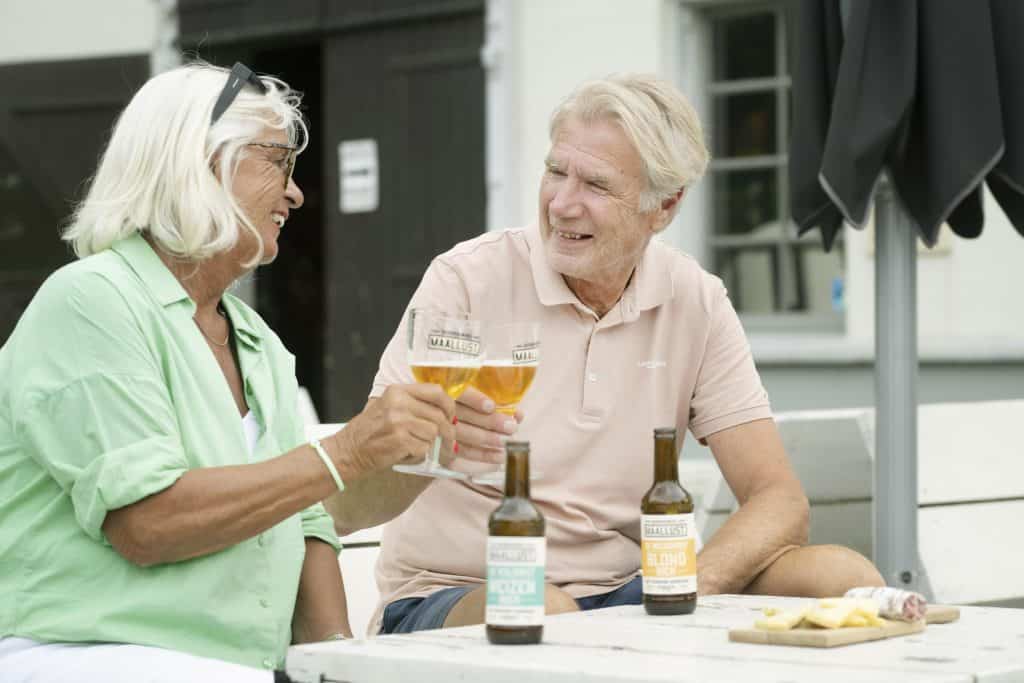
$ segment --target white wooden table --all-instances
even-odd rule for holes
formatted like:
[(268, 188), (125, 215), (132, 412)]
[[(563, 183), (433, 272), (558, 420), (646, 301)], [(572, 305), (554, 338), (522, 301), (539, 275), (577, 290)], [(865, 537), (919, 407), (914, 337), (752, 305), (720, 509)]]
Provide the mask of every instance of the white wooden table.
[(931, 625), (921, 634), (828, 649), (730, 643), (726, 635), (729, 628), (750, 627), (760, 607), (793, 605), (796, 599), (746, 596), (715, 596), (700, 600), (693, 616), (648, 617), (638, 605), (548, 617), (541, 646), (490, 646), (481, 626), (292, 647), (287, 657), (287, 673), (300, 683), (358, 683), (484, 681), (491, 683), (527, 683), (659, 681), (720, 681), (870, 683), (874, 681), (1004, 683), (1024, 680), (1024, 610), (963, 606), (959, 622)]

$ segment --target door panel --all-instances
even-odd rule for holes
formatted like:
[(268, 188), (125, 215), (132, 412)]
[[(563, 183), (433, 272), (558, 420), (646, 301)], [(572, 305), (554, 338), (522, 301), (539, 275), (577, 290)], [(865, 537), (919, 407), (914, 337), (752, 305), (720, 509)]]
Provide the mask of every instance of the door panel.
[[(484, 108), (484, 73), (478, 57), (483, 38), (483, 12), (472, 12), (346, 32), (326, 40), (324, 64), (326, 106), (324, 139), (327, 266), (327, 337), (324, 357), (327, 411), (332, 420), (347, 419), (363, 407), (380, 357), (428, 263), (434, 256), (485, 229)], [(372, 213), (340, 213), (337, 147), (341, 140), (376, 139), (379, 157), (379, 208)]]
[(284, 2), (277, 0), (177, 0), (177, 11), (179, 22), (179, 41), (182, 46), (197, 47), (263, 40), (279, 43), (282, 36), (315, 33), (319, 31), (321, 4), (325, 1), (332, 3), (336, 0), (291, 0)]
[(74, 257), (60, 238), (61, 226), (66, 222), (75, 201), (80, 199), (97, 163), (117, 115), (148, 76), (148, 57), (141, 56), (4, 65), (0, 67), (0, 92), (6, 93), (0, 101), (0, 312), (0, 345), (4, 342), (39, 285), (51, 272)]

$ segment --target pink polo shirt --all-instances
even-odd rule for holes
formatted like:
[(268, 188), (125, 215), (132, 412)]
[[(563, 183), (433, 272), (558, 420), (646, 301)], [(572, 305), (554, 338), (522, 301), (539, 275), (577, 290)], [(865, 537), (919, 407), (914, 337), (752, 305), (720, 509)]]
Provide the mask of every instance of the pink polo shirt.
[[(755, 369), (747, 340), (721, 281), (703, 270), (694, 259), (658, 241), (651, 241), (619, 303), (600, 319), (576, 298), (558, 273), (549, 268), (537, 226), (487, 234), (459, 244), (433, 261), (409, 304), (463, 312), (482, 318), (541, 322), (541, 357), (537, 375), (521, 406), (525, 418), (514, 438), (531, 442), (531, 468), (544, 476), (531, 484), (532, 496), (547, 522), (547, 580), (577, 597), (609, 592), (639, 574), (640, 501), (653, 479), (653, 428), (671, 426), (702, 439), (717, 431), (771, 415), (768, 398)], [(502, 497), (498, 488), (437, 479), (384, 532), (376, 573), (382, 599), (370, 630), (378, 630), (383, 607), (398, 599), (425, 595), (445, 587), (484, 583), (487, 519)], [(380, 396), (389, 384), (414, 381), (406, 361), (404, 326), (400, 326), (383, 354), (370, 396)]]

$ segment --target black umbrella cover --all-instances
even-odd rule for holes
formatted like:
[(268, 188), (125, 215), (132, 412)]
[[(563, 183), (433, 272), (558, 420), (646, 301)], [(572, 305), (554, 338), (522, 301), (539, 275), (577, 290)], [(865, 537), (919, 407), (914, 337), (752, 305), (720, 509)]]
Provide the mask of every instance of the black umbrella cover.
[(796, 39), (793, 73), (793, 133), (790, 152), (790, 180), (793, 214), (801, 233), (819, 226), (826, 249), (831, 248), (843, 218), (860, 228), (864, 224), (875, 183), (885, 167), (925, 243), (932, 247), (944, 222), (962, 237), (977, 237), (984, 223), (980, 188), (985, 181), (1017, 230), (1024, 236), (1024, 94), (1024, 62), (1014, 56), (1015, 41), (1024, 40), (1024, 2), (1010, 0), (858, 0), (852, 3), (844, 36), (839, 0), (801, 0), (796, 16)]

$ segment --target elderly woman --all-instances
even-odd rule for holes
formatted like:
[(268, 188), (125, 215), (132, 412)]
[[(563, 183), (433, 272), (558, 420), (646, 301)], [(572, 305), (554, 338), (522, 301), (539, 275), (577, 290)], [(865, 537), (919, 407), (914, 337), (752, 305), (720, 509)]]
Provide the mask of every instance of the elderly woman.
[(278, 79), (257, 76), (239, 63), (232, 71), (194, 64), (153, 77), (135, 96), (121, 116), (87, 194), (65, 235), (81, 259), (57, 271), (44, 283), (0, 353), (0, 669), (4, 681), (271, 681), (290, 643), (350, 636), (334, 527), (320, 502), (351, 483), (412, 453), (424, 453), (436, 435), (453, 439), (454, 403), (436, 386), (397, 385), (338, 434), (307, 443), (298, 414), (293, 358), (256, 312), (226, 291), (242, 276), (276, 258), (280, 233), (304, 197), (290, 175), (306, 136), (297, 94)]

